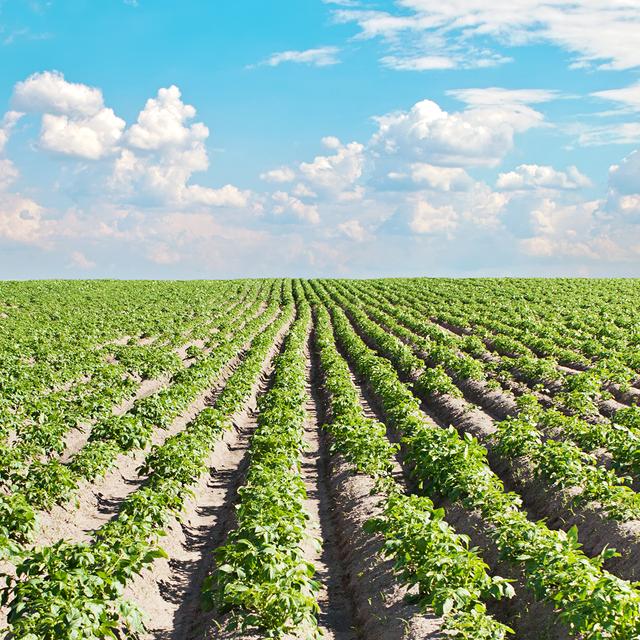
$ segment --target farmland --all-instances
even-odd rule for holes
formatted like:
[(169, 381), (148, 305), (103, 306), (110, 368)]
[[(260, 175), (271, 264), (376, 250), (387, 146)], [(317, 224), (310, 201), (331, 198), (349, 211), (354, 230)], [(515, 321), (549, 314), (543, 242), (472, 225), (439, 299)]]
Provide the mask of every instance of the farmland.
[(1, 628), (14, 640), (126, 638), (181, 639), (313, 638), (403, 640), (423, 638), (632, 640), (640, 637), (640, 288), (635, 280), (417, 279), (376, 280), (96, 281), (7, 282), (0, 284), (0, 504)]

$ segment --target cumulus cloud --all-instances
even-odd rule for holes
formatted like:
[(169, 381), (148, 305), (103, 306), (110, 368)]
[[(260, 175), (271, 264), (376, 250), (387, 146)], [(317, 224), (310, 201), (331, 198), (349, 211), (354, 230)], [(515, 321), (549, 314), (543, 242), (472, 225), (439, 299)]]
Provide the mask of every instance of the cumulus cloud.
[(591, 186), (591, 181), (574, 166), (570, 166), (566, 172), (556, 170), (550, 166), (530, 164), (521, 164), (513, 171), (499, 174), (496, 184), (497, 188), (504, 190), (515, 190), (540, 188), (562, 190), (575, 190)]
[(300, 198), (309, 198), (314, 199), (318, 197), (318, 194), (310, 189), (308, 186), (300, 182), (293, 187), (292, 194)]
[(181, 92), (177, 86), (173, 85), (167, 88), (161, 88), (155, 98), (151, 98), (147, 101), (143, 110), (139, 113), (136, 123), (129, 128), (126, 135), (128, 144), (135, 149), (146, 150), (158, 150), (177, 147), (181, 148), (196, 146), (209, 137), (209, 129), (202, 123), (195, 123), (187, 127), (185, 123), (195, 117), (196, 111), (192, 105), (185, 104), (181, 98)]
[(188, 183), (194, 173), (208, 170), (209, 161), (205, 143), (210, 131), (202, 122), (189, 123), (196, 115), (196, 108), (183, 102), (180, 90), (175, 86), (159, 89), (157, 97), (149, 99), (133, 125), (125, 132), (124, 137), (127, 147), (123, 148), (115, 162), (110, 184), (113, 195), (133, 201), (182, 207), (198, 205), (220, 207), (244, 207), (248, 205), (250, 193), (228, 184), (218, 189)]
[(12, 161), (7, 158), (1, 157), (4, 152), (7, 143), (13, 129), (23, 114), (15, 111), (10, 111), (5, 114), (0, 122), (0, 191), (4, 191), (9, 185), (17, 179), (19, 173)]
[(412, 182), (418, 185), (427, 186), (432, 189), (442, 191), (465, 191), (472, 187), (474, 181), (464, 169), (460, 168), (440, 167), (425, 163), (412, 163), (410, 166)]
[(565, 189), (550, 190), (542, 188), (512, 192), (513, 200), (511, 214), (515, 219), (526, 219), (525, 231), (519, 233), (518, 247), (525, 255), (548, 261), (575, 260), (585, 264), (604, 265), (617, 264), (636, 265), (640, 254), (640, 152), (634, 151), (619, 163), (611, 166), (609, 172), (609, 187), (605, 198), (594, 200), (583, 199)]
[(317, 155), (312, 162), (299, 164), (299, 175), (312, 191), (339, 194), (350, 191), (353, 185), (362, 175), (364, 160), (364, 145), (354, 142), (343, 144), (336, 137), (325, 137), (323, 141), (324, 147), (335, 152), (331, 155)]
[(327, 46), (323, 47), (315, 48), (304, 50), (291, 50), (274, 53), (257, 66), (268, 66), (275, 67), (285, 63), (290, 63), (305, 64), (310, 66), (323, 67), (338, 64), (340, 61), (338, 57), (339, 48), (332, 46)]
[(409, 225), (412, 231), (418, 234), (426, 234), (445, 233), (454, 231), (458, 226), (458, 215), (452, 206), (447, 205), (439, 207), (434, 206), (428, 202), (423, 200), (418, 200), (412, 207), (412, 213)]
[(114, 152), (125, 128), (125, 121), (116, 116), (112, 109), (105, 107), (101, 90), (82, 84), (68, 82), (60, 72), (47, 72), (35, 73), (24, 81), (17, 83), (14, 89), (13, 104), (24, 112), (42, 114), (42, 123), (40, 137), (40, 143), (43, 148), (53, 152), (69, 156), (95, 160)]
[(194, 206), (238, 208), (248, 206), (250, 193), (231, 185), (216, 188), (190, 183), (192, 174), (208, 170), (209, 160), (205, 145), (210, 130), (201, 122), (191, 122), (196, 116), (196, 108), (183, 102), (180, 90), (175, 85), (160, 89), (155, 97), (149, 99), (137, 117), (137, 121), (125, 131), (126, 123), (104, 104), (103, 96), (99, 89), (82, 84), (68, 82), (61, 73), (48, 71), (34, 74), (14, 87), (13, 104), (24, 111), (43, 115), (39, 141), (41, 148), (66, 156), (95, 161), (111, 157), (113, 161), (106, 189), (110, 199), (117, 202), (135, 202), (139, 205), (166, 206), (181, 208)]
[[(636, 151), (610, 168), (607, 199), (586, 202), (580, 191), (591, 183), (576, 167), (560, 169), (531, 163), (501, 169), (494, 186), (478, 178), (475, 168), (497, 167), (513, 148), (518, 134), (546, 124), (536, 106), (559, 96), (543, 89), (472, 88), (449, 92), (462, 106), (446, 111), (430, 99), (375, 119), (377, 130), (367, 142), (344, 142), (334, 135), (322, 138), (322, 149), (314, 156), (260, 173), (266, 192), (253, 193), (229, 184), (216, 189), (193, 177), (209, 169), (208, 143), (210, 132), (175, 86), (164, 88), (146, 102), (131, 126), (112, 126), (102, 99), (95, 103), (95, 91), (84, 85), (62, 85), (64, 97), (47, 102), (47, 92), (36, 84), (16, 94), (14, 108), (43, 115), (39, 147), (93, 161), (78, 163), (74, 174), (96, 182), (85, 194), (85, 202), (64, 213), (45, 209), (21, 194), (6, 194), (6, 187), (18, 175), (14, 166), (0, 156), (0, 237), (2, 241), (47, 248), (58, 246), (65, 263), (79, 270), (92, 267), (85, 247), (126, 247), (140, 262), (175, 270), (191, 265), (213, 265), (224, 270), (231, 254), (223, 248), (229, 245), (268, 264), (265, 248), (286, 250), (294, 272), (302, 264), (335, 270), (352, 262), (379, 268), (372, 257), (396, 243), (395, 259), (402, 261), (411, 246), (445, 259), (464, 261), (473, 252), (493, 253), (487, 246), (505, 245), (514, 257), (550, 262), (570, 258), (581, 263), (637, 259), (633, 246), (640, 247), (640, 162)], [(1, 148), (21, 113), (6, 114), (0, 126)], [(237, 211), (248, 208), (263, 215), (241, 216)], [(29, 95), (39, 111), (27, 106)], [(58, 73), (53, 82), (66, 82)]]
[(0, 122), (0, 153), (3, 152), (10, 135), (15, 126), (24, 114), (16, 111), (7, 111)]
[(520, 246), (526, 254), (537, 257), (564, 256), (598, 259), (598, 248), (603, 238), (594, 240), (591, 232), (594, 228), (596, 222), (595, 217), (599, 204), (596, 200), (572, 205), (564, 205), (546, 197), (530, 214), (534, 235), (521, 241)]
[(379, 127), (371, 142), (371, 146), (380, 155), (394, 156), (441, 166), (496, 166), (513, 147), (514, 134), (541, 125), (543, 121), (542, 114), (525, 104), (515, 104), (500, 106), (474, 106), (460, 112), (448, 113), (432, 100), (424, 100), (417, 103), (407, 112), (396, 112), (375, 118)]
[(17, 179), (19, 173), (14, 164), (8, 158), (0, 158), (0, 191), (4, 190)]
[(46, 71), (39, 73), (35, 73), (23, 81), (17, 83), (14, 88), (13, 103), (16, 108), (22, 111), (33, 113), (47, 113), (83, 117), (94, 115), (104, 107), (102, 92), (98, 89), (83, 84), (67, 82), (62, 73), (55, 71)]
[(27, 244), (42, 245), (45, 241), (42, 216), (43, 208), (31, 199), (18, 194), (0, 193), (0, 239), (21, 244)]
[(332, 153), (316, 156), (311, 162), (302, 162), (296, 167), (280, 167), (264, 173), (259, 176), (264, 180), (276, 183), (297, 182), (291, 193), (298, 198), (330, 200), (344, 202), (356, 201), (362, 198), (363, 192), (361, 187), (357, 183), (363, 175), (365, 159), (365, 145), (355, 142), (344, 144), (335, 136), (327, 136), (322, 139), (322, 145)]
[(66, 115), (43, 114), (40, 142), (43, 149), (69, 156), (96, 160), (115, 150), (116, 146), (122, 135), (125, 125), (125, 121), (117, 117), (111, 109), (102, 109), (92, 116), (80, 118), (73, 118)]

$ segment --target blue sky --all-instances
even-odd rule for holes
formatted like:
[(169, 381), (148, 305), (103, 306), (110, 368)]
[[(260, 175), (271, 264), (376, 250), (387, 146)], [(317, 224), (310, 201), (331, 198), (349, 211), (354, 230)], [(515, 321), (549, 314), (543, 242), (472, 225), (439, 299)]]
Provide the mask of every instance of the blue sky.
[(640, 276), (640, 29), (638, 0), (493, 0), (399, 0), (386, 2), (301, 0), (222, 2), (5, 0), (0, 5), (0, 269), (4, 278), (81, 277), (211, 278), (248, 276), (543, 275)]

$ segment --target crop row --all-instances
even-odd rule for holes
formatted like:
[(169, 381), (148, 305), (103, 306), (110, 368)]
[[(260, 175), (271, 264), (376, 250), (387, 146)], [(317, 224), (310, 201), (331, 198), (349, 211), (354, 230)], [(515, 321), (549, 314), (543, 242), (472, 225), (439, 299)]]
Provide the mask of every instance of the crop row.
[(243, 629), (257, 627), (268, 637), (280, 637), (286, 632), (304, 628), (306, 633), (312, 635), (317, 626), (316, 614), (318, 610), (316, 598), (317, 584), (313, 579), (314, 566), (305, 559), (302, 545), (307, 536), (308, 515), (304, 507), (306, 492), (300, 473), (300, 456), (303, 445), (303, 426), (305, 418), (305, 349), (310, 323), (310, 312), (307, 303), (299, 301), (297, 317), (286, 340), (283, 352), (276, 358), (271, 388), (258, 401), (258, 426), (251, 439), (249, 468), (245, 484), (239, 490), (239, 501), (236, 512), (237, 526), (229, 533), (226, 543), (215, 551), (216, 569), (205, 586), (204, 598), (224, 613), (229, 611), (234, 614), (233, 621)]
[[(487, 567), (476, 550), (469, 548), (469, 539), (459, 534), (446, 523), (444, 509), (436, 508), (428, 496), (404, 495), (401, 487), (389, 475), (396, 449), (387, 439), (384, 425), (364, 415), (355, 386), (350, 377), (349, 367), (336, 348), (328, 312), (319, 306), (316, 317), (315, 332), (325, 386), (329, 396), (331, 418), (327, 427), (332, 436), (334, 448), (346, 458), (358, 472), (372, 474), (378, 477), (379, 485), (383, 490), (382, 515), (367, 522), (368, 531), (381, 533), (385, 539), (384, 553), (394, 559), (396, 570), (405, 586), (418, 589), (417, 603), (424, 609), (429, 608), (444, 618), (444, 629), (454, 637), (473, 640), (482, 638), (500, 640), (511, 630), (488, 614), (484, 600), (513, 596), (515, 592), (507, 580), (487, 574)], [(379, 372), (368, 368), (369, 375), (376, 376)], [(359, 371), (367, 365), (360, 362)]]
[[(596, 433), (601, 435), (599, 445), (609, 445), (612, 452), (619, 452), (622, 461), (636, 458), (631, 451), (639, 447), (629, 428), (600, 422), (595, 427), (575, 417), (569, 417), (555, 410), (544, 410), (531, 396), (524, 396), (518, 403), (520, 407), (530, 407), (525, 415), (500, 422), (496, 436), (499, 452), (506, 457), (528, 455), (533, 462), (535, 472), (553, 486), (580, 489), (573, 500), (576, 506), (594, 500), (601, 504), (608, 516), (618, 520), (635, 520), (640, 518), (640, 496), (628, 486), (628, 479), (600, 466), (594, 456), (583, 451), (572, 440), (596, 440)], [(372, 310), (370, 304), (360, 308), (354, 303), (346, 303), (358, 327), (369, 335), (386, 356), (390, 357), (402, 373), (416, 378), (415, 387), (421, 393), (460, 394), (444, 370), (430, 368), (415, 375), (421, 362), (412, 359), (415, 355), (410, 347), (396, 339), (385, 330), (389, 329), (411, 342), (420, 344), (420, 337), (400, 325), (388, 314)], [(532, 420), (535, 413), (536, 420), (552, 426), (564, 438), (560, 441), (550, 437), (549, 430), (538, 430)], [(370, 319), (367, 314), (385, 324), (384, 329)], [(637, 409), (629, 409), (627, 414), (636, 413)], [(462, 360), (457, 375), (465, 365)]]
[(2, 284), (4, 306), (0, 330), (0, 355), (3, 365), (0, 375), (0, 410), (1, 422), (10, 421), (15, 410), (53, 390), (66, 388), (104, 368), (103, 355), (99, 345), (130, 336), (163, 336), (167, 342), (203, 324), (218, 304), (243, 290), (247, 283), (222, 283), (214, 287), (191, 284), (175, 287), (172, 295), (162, 286), (115, 283), (31, 283), (26, 288), (10, 282)]
[(551, 603), (573, 634), (586, 638), (616, 638), (620, 640), (637, 636), (640, 632), (640, 594), (634, 586), (602, 569), (601, 563), (611, 552), (591, 559), (581, 552), (575, 529), (568, 532), (549, 529), (543, 522), (531, 522), (521, 507), (521, 501), (516, 495), (505, 492), (502, 483), (489, 467), (486, 450), (468, 434), (462, 436), (453, 428), (439, 428), (427, 419), (409, 388), (399, 380), (395, 369), (387, 360), (377, 357), (357, 335), (343, 312), (325, 293), (324, 302), (330, 306), (339, 343), (378, 396), (390, 425), (401, 434), (408, 462), (416, 481), (424, 490), (460, 501), (468, 509), (481, 513), (489, 534), (502, 555), (524, 573), (527, 586), (537, 598)]
[[(494, 350), (509, 355), (522, 366), (539, 356), (545, 358), (548, 364), (556, 366), (556, 374), (548, 367), (547, 372), (557, 378), (557, 364), (562, 363), (578, 369), (588, 369), (581, 382), (569, 383), (577, 386), (602, 385), (611, 382), (627, 385), (634, 379), (640, 366), (640, 362), (634, 354), (635, 348), (633, 318), (624, 319), (623, 326), (618, 326), (610, 319), (620, 308), (620, 299), (601, 314), (594, 313), (594, 307), (604, 309), (603, 300), (591, 300), (579, 309), (580, 299), (566, 297), (572, 308), (563, 308), (563, 296), (558, 296), (550, 306), (546, 297), (542, 300), (525, 299), (518, 304), (507, 298), (500, 299), (498, 287), (495, 291), (491, 311), (487, 310), (486, 299), (479, 294), (486, 291), (482, 286), (464, 298), (464, 303), (457, 297), (448, 298), (446, 308), (442, 304), (442, 295), (418, 283), (412, 283), (402, 289), (405, 293), (416, 292), (428, 303), (432, 316), (458, 329), (479, 337)], [(592, 296), (594, 288), (585, 287), (579, 292), (582, 297)]]
[(7, 585), (2, 592), (2, 602), (9, 605), (10, 632), (15, 640), (70, 640), (79, 638), (94, 640), (117, 637), (124, 630), (131, 638), (144, 630), (144, 612), (123, 596), (124, 587), (132, 578), (165, 554), (158, 543), (170, 518), (179, 514), (190, 495), (190, 489), (209, 468), (207, 461), (212, 448), (232, 425), (233, 415), (241, 411), (257, 382), (277, 335), (290, 321), (293, 311), (290, 287), (283, 292), (283, 306), (276, 320), (259, 331), (255, 325), (242, 331), (244, 340), (254, 335), (246, 356), (228, 380), (213, 406), (200, 412), (183, 431), (150, 450), (140, 470), (141, 475), (149, 474), (145, 483), (125, 500), (117, 517), (96, 531), (91, 542), (73, 544), (62, 540), (50, 547), (36, 548), (26, 554), (16, 566), (16, 577), (7, 577)]
[[(12, 414), (15, 433), (10, 439), (5, 432), (5, 440), (0, 445), (0, 481), (7, 482), (12, 477), (23, 476), (28, 472), (29, 464), (34, 460), (62, 454), (65, 450), (69, 432), (80, 424), (104, 420), (112, 415), (114, 407), (131, 398), (139, 388), (139, 383), (134, 376), (139, 374), (142, 379), (176, 373), (183, 365), (174, 347), (125, 345), (109, 350), (125, 357), (113, 363), (105, 363), (104, 368), (92, 374), (89, 379), (71, 388), (51, 393), (21, 405), (20, 412)], [(211, 330), (218, 329), (222, 324), (223, 312), (217, 314), (217, 322), (209, 326)], [(199, 354), (200, 350), (194, 347), (193, 355)], [(127, 360), (127, 353), (133, 353), (133, 358)], [(9, 429), (9, 423), (4, 423), (4, 428)]]
[[(81, 480), (92, 481), (106, 473), (115, 463), (119, 455), (147, 446), (155, 429), (165, 429), (201, 394), (207, 389), (256, 332), (279, 311), (279, 302), (275, 298), (265, 312), (247, 323), (242, 331), (237, 331), (237, 318), (232, 313), (218, 334), (219, 346), (208, 356), (202, 357), (189, 367), (181, 370), (172, 377), (170, 385), (154, 394), (137, 401), (129, 412), (120, 416), (111, 416), (94, 425), (86, 445), (66, 464), (54, 460), (33, 463), (25, 474), (15, 474), (10, 480), (11, 493), (0, 500), (0, 529), (7, 537), (23, 541), (32, 536), (36, 523), (35, 510), (51, 508), (54, 504), (66, 501), (77, 491)], [(254, 311), (259, 308), (261, 302), (255, 302)]]

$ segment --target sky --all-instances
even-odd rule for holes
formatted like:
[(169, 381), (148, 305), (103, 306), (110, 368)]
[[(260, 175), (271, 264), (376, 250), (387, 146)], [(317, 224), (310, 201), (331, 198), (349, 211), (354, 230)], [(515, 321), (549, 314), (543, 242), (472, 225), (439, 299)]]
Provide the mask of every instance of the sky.
[(161, 278), (471, 276), (640, 276), (640, 2), (636, 0), (341, 0), (199, 0), (104, 0), (0, 0), (0, 278)]

